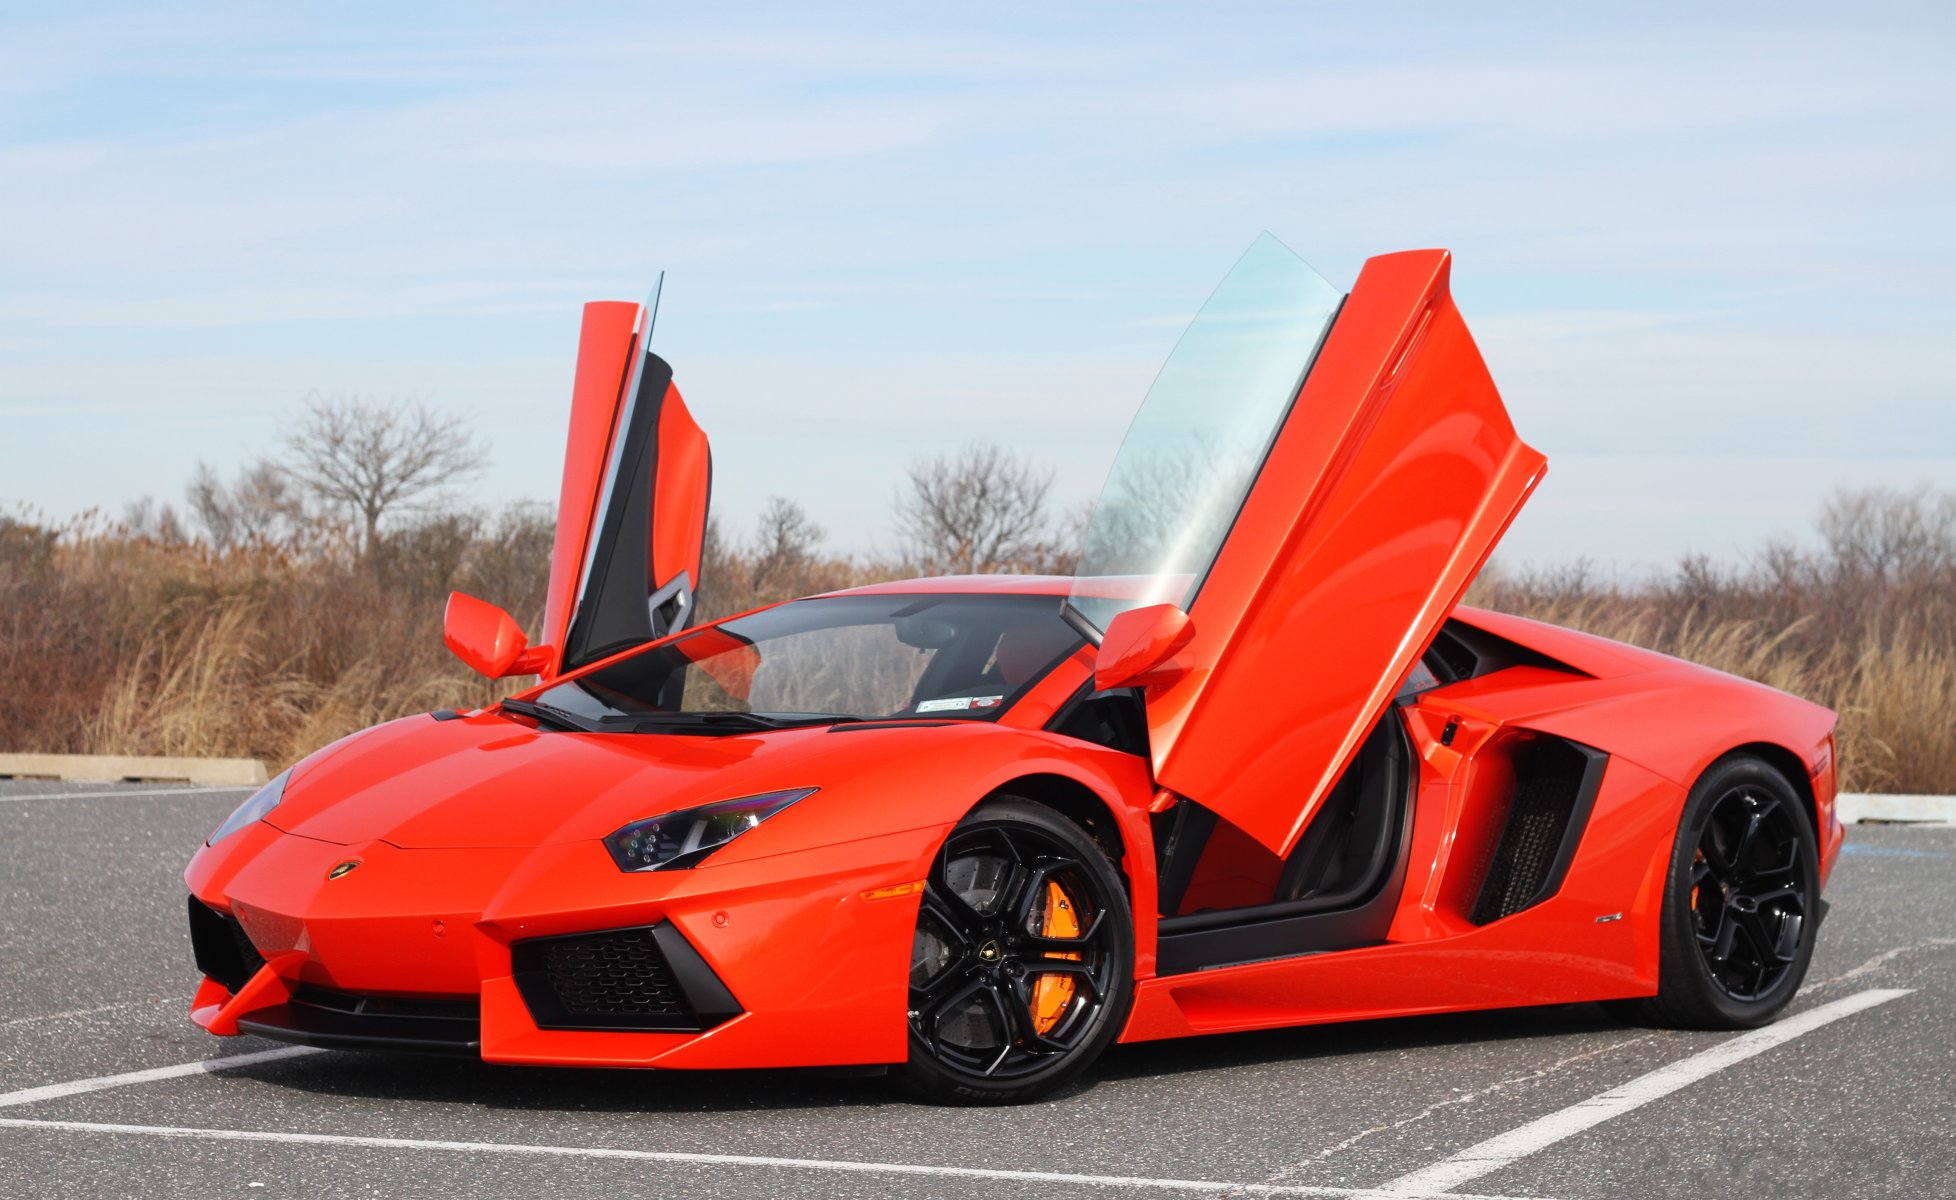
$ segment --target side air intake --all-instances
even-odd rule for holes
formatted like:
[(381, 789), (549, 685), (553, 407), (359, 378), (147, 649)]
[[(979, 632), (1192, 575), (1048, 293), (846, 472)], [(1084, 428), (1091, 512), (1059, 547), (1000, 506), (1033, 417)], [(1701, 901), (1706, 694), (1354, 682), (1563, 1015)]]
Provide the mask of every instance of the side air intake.
[(1514, 792), (1505, 823), (1469, 918), (1479, 926), (1518, 913), (1552, 896), (1559, 889), (1582, 836), (1608, 759), (1604, 752), (1564, 739), (1539, 734), (1517, 750), (1514, 759)]
[(556, 1029), (670, 1031), (681, 1032), (707, 1030), (742, 1010), (709, 966), (669, 921), (653, 926), (617, 929), (517, 941), (512, 947), (512, 969), (517, 987), (539, 1028)]

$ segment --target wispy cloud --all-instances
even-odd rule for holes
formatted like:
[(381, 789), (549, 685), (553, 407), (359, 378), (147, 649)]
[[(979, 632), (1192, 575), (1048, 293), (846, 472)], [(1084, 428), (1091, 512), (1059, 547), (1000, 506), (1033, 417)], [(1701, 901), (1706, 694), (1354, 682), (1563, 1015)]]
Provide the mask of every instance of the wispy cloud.
[[(1180, 322), (1258, 229), (1271, 228), (1334, 279), (1350, 279), (1367, 253), (1439, 243), (1457, 251), (1455, 287), (1525, 430), (1554, 454), (1720, 450), (1782, 457), (1821, 452), (1956, 461), (1950, 398), (1947, 199), (1956, 187), (1956, 97), (1946, 83), (1953, 20), (1945, 8), (1737, 9), (1322, 10), (1298, 6), (995, 8), (978, 15), (896, 6), (657, 13), (626, 5), (545, 12), (362, 7), (45, 10), (0, 19), (0, 416), (33, 414), (32, 438), (0, 438), (0, 495), (69, 508), (175, 488), (208, 441), (180, 432), (212, 413), (254, 430), (315, 385), (418, 392), (499, 415), (497, 488), (548, 493), (550, 433), (567, 385), (578, 304), (597, 295), (637, 296), (656, 269), (672, 271), (660, 332), (727, 464), (719, 507), (734, 518), (810, 476), (804, 460), (851, 465), (806, 496), (844, 543), (866, 542), (907, 454), (987, 432), (1042, 448), (1074, 493), (1090, 489)], [(143, 449), (107, 481), (88, 476), (88, 411), (114, 403)], [(794, 398), (816, 394), (823, 413), (776, 437)], [(151, 382), (128, 406), (103, 364)]]

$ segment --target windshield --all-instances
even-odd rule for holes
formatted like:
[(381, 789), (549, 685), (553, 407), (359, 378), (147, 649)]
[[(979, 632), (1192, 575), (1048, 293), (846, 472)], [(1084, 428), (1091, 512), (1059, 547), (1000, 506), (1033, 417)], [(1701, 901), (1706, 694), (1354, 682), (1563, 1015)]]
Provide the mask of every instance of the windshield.
[(507, 706), (557, 724), (586, 729), (687, 729), (715, 733), (792, 725), (875, 719), (993, 720), (1034, 683), (1084, 640), (1062, 616), (1062, 600), (1057, 596), (877, 595), (800, 600), (693, 632)]
[(1165, 601), (1188, 609), (1244, 502), (1342, 300), (1342, 294), (1283, 244), (1266, 232), (1243, 255), (1201, 309), (1158, 374), (1126, 435), (1091, 517), (1071, 603), (1100, 629), (1119, 611)]

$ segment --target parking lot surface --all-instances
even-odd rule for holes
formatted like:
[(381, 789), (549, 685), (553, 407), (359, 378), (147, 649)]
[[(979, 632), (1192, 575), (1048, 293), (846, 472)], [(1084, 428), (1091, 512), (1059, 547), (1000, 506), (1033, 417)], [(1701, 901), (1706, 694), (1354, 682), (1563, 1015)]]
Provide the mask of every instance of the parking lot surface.
[(1826, 895), (1832, 904), (1805, 987), (1780, 1025), (1745, 1035), (1629, 1028), (1589, 1005), (1360, 1023), (1115, 1048), (1084, 1083), (1045, 1103), (1018, 1109), (945, 1110), (907, 1103), (877, 1080), (798, 1072), (654, 1073), (497, 1068), (469, 1062), (299, 1050), (251, 1039), (212, 1039), (187, 1021), (187, 998), (196, 981), (183, 920), (182, 863), (245, 790), (0, 782), (0, 1196), (948, 1196), (1492, 1195), (1518, 1197), (1919, 1196), (1948, 1194), (1956, 1145), (1956, 829), (1857, 825)]

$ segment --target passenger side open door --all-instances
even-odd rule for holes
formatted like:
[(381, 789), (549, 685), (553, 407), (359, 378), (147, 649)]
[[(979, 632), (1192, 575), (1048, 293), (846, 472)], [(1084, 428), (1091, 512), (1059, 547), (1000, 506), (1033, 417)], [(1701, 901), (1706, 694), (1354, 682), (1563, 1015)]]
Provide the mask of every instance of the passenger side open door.
[(1175, 668), (1145, 690), (1156, 782), (1215, 811), (1279, 855), (1287, 855), (1330, 788), (1544, 471), (1545, 458), (1519, 440), (1448, 290), (1450, 255), (1436, 249), (1371, 258), (1346, 297), (1267, 233), (1244, 255), (1186, 332), (1135, 417), (1095, 509), (1070, 603), (1102, 631), (1122, 611), (1167, 603), (1183, 608), (1194, 631), (1178, 630)]
[(711, 482), (710, 446), (672, 381), (672, 368), (648, 346), (657, 300), (657, 291), (645, 305), (598, 301), (585, 306), (546, 603), (545, 627), (538, 638), (551, 646), (545, 679), (685, 627), (691, 621), (700, 575)]

